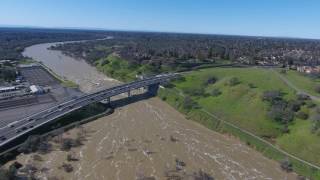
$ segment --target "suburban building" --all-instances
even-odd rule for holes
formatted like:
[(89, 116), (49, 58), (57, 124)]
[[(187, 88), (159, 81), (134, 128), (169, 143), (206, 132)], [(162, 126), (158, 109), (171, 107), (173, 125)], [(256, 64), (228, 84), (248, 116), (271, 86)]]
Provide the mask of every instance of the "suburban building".
[(297, 66), (297, 71), (300, 72), (308, 74), (315, 73), (320, 73), (320, 66)]

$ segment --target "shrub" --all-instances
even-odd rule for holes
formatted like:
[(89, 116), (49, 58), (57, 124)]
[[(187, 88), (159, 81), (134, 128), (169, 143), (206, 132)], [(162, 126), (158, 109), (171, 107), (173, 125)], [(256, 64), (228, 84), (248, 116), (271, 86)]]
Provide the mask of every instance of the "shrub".
[(282, 74), (286, 74), (288, 72), (284, 69), (281, 69), (280, 72)]
[(203, 96), (205, 95), (205, 91), (203, 87), (187, 87), (189, 88), (184, 88), (183, 91), (184, 93), (192, 96)]
[(18, 151), (22, 153), (29, 153), (34, 152), (38, 150), (38, 147), (41, 141), (40, 136), (38, 136), (34, 135), (36, 136), (31, 136), (19, 147)]
[(305, 94), (300, 93), (302, 94), (297, 94), (297, 99), (301, 101), (303, 101), (310, 100), (310, 96)]
[(294, 115), (293, 111), (289, 108), (286, 107), (286, 103), (282, 101), (278, 102), (280, 103), (274, 104), (272, 105), (269, 112), (268, 113), (269, 117), (274, 120), (283, 124), (287, 124), (287, 123), (292, 121), (294, 117)]
[(71, 164), (65, 164), (65, 162), (62, 166), (65, 172), (69, 173), (73, 171), (73, 168)]
[(256, 87), (253, 83), (249, 83), (248, 86), (251, 88), (256, 88)]
[(315, 87), (315, 91), (318, 93), (320, 93), (320, 86), (319, 85)]
[(211, 77), (207, 77), (205, 81), (205, 85), (207, 85), (214, 84), (217, 80), (217, 78), (213, 76), (209, 76)]
[(186, 80), (184, 76), (179, 76), (173, 81), (178, 82), (185, 82), (185, 80)]
[(298, 112), (303, 104), (304, 104), (304, 102), (297, 100), (291, 100), (288, 102), (288, 106), (287, 104), (288, 108), (290, 108), (292, 111), (297, 112)]
[(42, 157), (36, 154), (34, 155), (33, 156), (33, 160), (38, 161), (42, 161), (43, 160)]
[(281, 128), (281, 132), (285, 134), (289, 133), (290, 131), (287, 124), (285, 125), (283, 125), (285, 126)]
[(195, 174), (193, 175), (195, 180), (212, 180), (216, 179), (207, 173), (201, 170), (200, 169), (197, 173), (193, 173)]
[(185, 97), (183, 101), (183, 108), (187, 110), (190, 110), (198, 106), (197, 102), (193, 101), (190, 97)]
[(240, 84), (240, 80), (236, 77), (233, 77), (229, 80), (228, 85), (230, 86), (234, 86)]
[(211, 91), (211, 95), (215, 97), (216, 97), (222, 94), (222, 92), (218, 89), (214, 89)]
[(72, 147), (76, 147), (81, 145), (81, 143), (80, 139), (77, 138), (76, 140), (68, 138), (66, 138), (62, 140), (61, 146), (61, 150), (65, 151), (69, 151)]
[(287, 172), (291, 172), (293, 169), (292, 164), (287, 157), (286, 159), (282, 160), (280, 165), (282, 169), (286, 171)]
[(43, 141), (39, 143), (38, 147), (38, 151), (43, 154), (48, 153), (51, 151), (52, 147), (52, 145), (46, 141)]
[(308, 114), (302, 111), (299, 111), (296, 116), (298, 116), (296, 117), (304, 120), (308, 119), (309, 115), (308, 117)]
[(317, 105), (311, 101), (306, 101), (306, 106), (309, 108), (313, 108)]
[(262, 99), (263, 101), (267, 101), (273, 103), (276, 101), (278, 101), (282, 100), (282, 97), (283, 95), (280, 91), (276, 90), (270, 90), (272, 91), (267, 91), (263, 92)]
[(318, 114), (316, 114), (313, 116), (311, 118), (312, 121), (311, 132), (314, 133), (318, 134), (319, 133), (320, 125), (320, 114), (316, 113)]

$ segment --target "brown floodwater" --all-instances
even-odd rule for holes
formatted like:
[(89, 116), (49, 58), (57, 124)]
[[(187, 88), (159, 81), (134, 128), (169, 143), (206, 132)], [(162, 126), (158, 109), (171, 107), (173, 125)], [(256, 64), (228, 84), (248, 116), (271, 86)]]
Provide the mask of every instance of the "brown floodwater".
[(41, 62), (52, 70), (59, 75), (80, 85), (80, 89), (85, 92), (90, 92), (102, 88), (114, 86), (117, 82), (117, 81), (107, 77), (103, 74), (97, 71), (96, 68), (89, 65), (82, 59), (77, 59), (64, 55), (61, 51), (50, 50), (47, 48), (60, 43), (47, 43), (43, 44), (40, 44), (27, 47), (23, 53), (24, 56), (30, 57), (37, 61)]
[[(30, 155), (19, 155), (17, 160), (23, 163), (34, 163), (39, 169), (44, 168), (49, 170), (38, 174), (38, 176), (43, 178), (55, 176), (61, 179), (83, 180), (134, 179), (145, 177), (160, 179), (168, 179), (168, 177), (180, 177), (184, 179), (190, 179), (201, 170), (216, 179), (228, 179), (232, 180), (245, 179), (296, 179), (296, 175), (292, 173), (286, 173), (280, 169), (279, 163), (266, 158), (234, 137), (214, 132), (186, 118), (166, 103), (157, 98), (152, 98), (127, 105), (117, 109), (113, 114), (83, 125), (87, 139), (81, 147), (72, 149), (72, 154), (80, 160), (71, 162), (74, 169), (71, 173), (64, 172), (60, 167), (66, 160), (67, 153), (57, 149), (46, 155), (41, 155), (43, 161), (33, 161)], [(46, 50), (51, 44), (42, 44), (28, 47), (23, 54), (42, 62), (58, 74), (79, 84), (81, 89), (86, 92), (112, 86), (118, 83), (102, 74), (82, 60), (78, 60), (68, 57), (57, 51)], [(76, 128), (64, 133), (65, 137), (75, 137), (80, 129)]]

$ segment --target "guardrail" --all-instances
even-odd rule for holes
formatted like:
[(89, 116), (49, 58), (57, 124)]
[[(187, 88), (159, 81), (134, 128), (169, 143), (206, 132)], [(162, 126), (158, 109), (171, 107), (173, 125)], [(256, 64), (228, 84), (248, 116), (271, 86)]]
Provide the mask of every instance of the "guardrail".
[(83, 107), (94, 102), (99, 102), (103, 100), (138, 88), (145, 87), (152, 85), (159, 84), (163, 83), (177, 76), (177, 74), (162, 74), (146, 78), (144, 79), (121, 85), (107, 89), (98, 91), (93, 93), (82, 96), (76, 99), (70, 100), (59, 104), (53, 107), (49, 108), (37, 113), (18, 121), (14, 126), (2, 128), (0, 132), (0, 140), (3, 140), (0, 143), (0, 147), (37, 128), (55, 120), (67, 114)]

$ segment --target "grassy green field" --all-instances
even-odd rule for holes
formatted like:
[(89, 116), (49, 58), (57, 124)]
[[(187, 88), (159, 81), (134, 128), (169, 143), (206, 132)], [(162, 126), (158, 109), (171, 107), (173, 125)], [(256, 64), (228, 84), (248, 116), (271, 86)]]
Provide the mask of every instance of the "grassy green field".
[[(276, 160), (281, 161), (285, 156), (280, 152), (266, 144), (234, 128), (224, 124), (205, 114), (196, 109), (188, 111), (182, 108), (183, 100), (187, 92), (201, 88), (209, 95), (205, 96), (199, 96), (195, 95), (191, 98), (198, 103), (202, 108), (219, 117), (222, 119), (265, 139), (289, 153), (314, 164), (320, 165), (320, 137), (311, 133), (311, 120), (303, 120), (295, 118), (293, 122), (289, 124), (290, 132), (286, 134), (282, 133), (281, 128), (282, 125), (269, 118), (267, 115), (269, 104), (261, 99), (263, 92), (267, 90), (280, 90), (285, 94), (284, 98), (288, 100), (296, 98), (294, 90), (286, 85), (279, 77), (279, 76), (270, 70), (258, 68), (213, 68), (201, 70), (191, 72), (184, 75), (186, 81), (177, 81), (173, 83), (174, 87), (165, 89), (160, 91), (159, 96), (180, 111), (186, 114), (188, 118), (196, 121), (214, 130), (225, 132), (235, 135), (267, 156)], [(320, 173), (315, 171), (295, 160), (291, 159), (294, 165), (294, 169), (298, 172), (304, 175), (315, 179), (320, 178)], [(203, 86), (203, 82), (207, 79), (213, 76), (218, 79), (215, 83)], [(241, 83), (233, 86), (227, 85), (232, 77), (237, 77)], [(219, 89), (221, 94), (217, 96), (210, 95), (213, 89)], [(302, 108), (304, 112), (310, 111), (310, 115), (314, 109), (309, 109), (304, 106)], [(307, 78), (305, 77), (294, 77), (297, 78)]]
[(99, 59), (101, 60), (96, 61), (95, 66), (96, 64), (97, 69), (110, 77), (126, 82), (130, 81), (135, 80), (137, 74), (142, 74), (146, 75), (150, 74), (155, 73), (162, 71), (166, 71), (163, 68), (158, 70), (156, 69), (152, 66), (146, 64), (144, 65), (131, 64), (127, 61), (117, 56), (112, 54), (105, 58)]
[[(280, 133), (280, 125), (274, 122), (266, 116), (268, 105), (261, 100), (262, 93), (266, 90), (280, 90), (285, 93), (285, 98), (292, 98), (294, 95), (294, 91), (289, 88), (275, 75), (270, 71), (265, 69), (249, 68), (216, 68), (212, 69), (209, 69), (197, 71), (190, 74), (186, 75), (186, 81), (180, 83), (176, 83), (176, 88), (183, 90), (195, 86), (200, 87), (204, 80), (200, 80), (212, 75), (219, 80), (214, 84), (207, 86), (205, 90), (208, 94), (213, 89), (219, 89), (222, 94), (216, 97), (211, 96), (205, 97), (199, 97), (195, 99), (201, 106), (220, 117), (235, 124), (240, 127), (245, 128), (252, 132), (256, 133), (257, 135), (269, 137), (277, 137)], [(233, 77), (237, 77), (240, 81), (240, 84), (233, 86), (229, 86), (225, 84)]]
[[(269, 118), (267, 114), (270, 105), (261, 99), (263, 92), (270, 90), (280, 90), (284, 95), (284, 99), (289, 100), (296, 98), (296, 91), (290, 87), (272, 70), (260, 68), (219, 68), (211, 68), (193, 71), (184, 75), (185, 80), (173, 82), (174, 87), (159, 90), (159, 96), (164, 100), (181, 112), (185, 114), (187, 118), (198, 122), (213, 130), (229, 133), (238, 137), (249, 145), (258, 150), (268, 157), (280, 161), (287, 156), (268, 144), (242, 131), (216, 119), (199, 109), (186, 110), (183, 106), (184, 101), (184, 97), (189, 96), (202, 108), (227, 122), (263, 138), (291, 154), (314, 164), (320, 165), (320, 137), (310, 132), (311, 121), (296, 119), (289, 125), (290, 132), (286, 134), (283, 133), (283, 125)], [(111, 55), (96, 62), (96, 67), (102, 72), (114, 78), (124, 81), (129, 81), (134, 80), (137, 74), (146, 74), (156, 71), (145, 65), (140, 66), (130, 64), (126, 61), (114, 55)], [(303, 76), (296, 72), (290, 71), (285, 75), (290, 81), (294, 81), (296, 86), (307, 90), (314, 93), (314, 82), (308, 77)], [(320, 173), (295, 159), (290, 158), (295, 171), (308, 177), (320, 178)], [(214, 83), (203, 84), (211, 77), (215, 77), (218, 80)], [(230, 85), (230, 79), (237, 78), (239, 82), (234, 85)], [(213, 90), (218, 90), (220, 95), (214, 96), (212, 95)], [(194, 91), (201, 91), (206, 95), (197, 95)], [(304, 105), (303, 108), (305, 112), (310, 111)]]
[(319, 78), (317, 79), (309, 77), (306, 75), (299, 72), (292, 70), (290, 70), (286, 72), (288, 73), (283, 74), (288, 80), (298, 88), (312, 95), (320, 97), (320, 94), (315, 91), (315, 87), (318, 86), (320, 86), (320, 80)]

